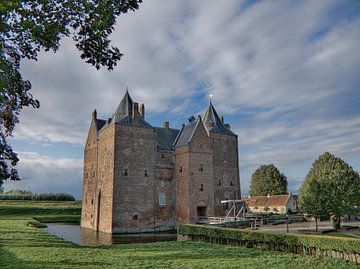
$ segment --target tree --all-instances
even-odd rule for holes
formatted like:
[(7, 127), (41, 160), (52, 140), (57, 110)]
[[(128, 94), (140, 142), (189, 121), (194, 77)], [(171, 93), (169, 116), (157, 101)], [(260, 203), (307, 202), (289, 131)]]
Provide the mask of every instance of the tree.
[(268, 195), (268, 194), (272, 195), (287, 194), (287, 179), (285, 175), (279, 172), (279, 170), (272, 164), (268, 165), (262, 165), (252, 174), (250, 187), (250, 191), (251, 195), (257, 196), (262, 195)]
[(15, 180), (19, 179), (15, 166), (19, 160), (8, 141), (18, 121), (19, 114), (22, 108), (27, 106), (38, 108), (40, 104), (30, 93), (31, 85), (29, 81), (23, 80), (20, 71), (20, 63), (22, 59), (37, 60), (38, 51), (43, 50), (56, 52), (60, 45), (60, 41), (63, 37), (70, 36), (74, 41), (76, 46), (81, 52), (81, 58), (99, 69), (102, 65), (112, 70), (122, 55), (118, 48), (111, 46), (108, 36), (113, 32), (117, 15), (137, 10), (142, 0), (17, 0), (0, 0), (0, 7), (0, 180), (9, 179)]
[(353, 168), (344, 161), (328, 152), (325, 152), (315, 160), (300, 190), (300, 196), (299, 198), (300, 206), (304, 212), (314, 215), (329, 214), (336, 217), (336, 228), (340, 229), (340, 220), (343, 215), (347, 213), (356, 213), (360, 207), (360, 176)]
[(326, 197), (324, 197), (324, 193), (321, 189), (320, 183), (313, 177), (307, 177), (299, 191), (299, 207), (306, 213), (314, 217), (316, 225), (316, 231), (318, 231), (318, 219), (322, 216), (326, 215), (324, 203), (325, 203)]

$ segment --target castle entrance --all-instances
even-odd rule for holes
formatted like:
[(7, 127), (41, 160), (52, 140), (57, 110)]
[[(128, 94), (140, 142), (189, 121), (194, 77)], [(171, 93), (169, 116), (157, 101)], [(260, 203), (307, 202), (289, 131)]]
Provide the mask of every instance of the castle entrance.
[(206, 211), (207, 207), (205, 206), (198, 206), (197, 209), (197, 215), (198, 217), (202, 217), (206, 216)]

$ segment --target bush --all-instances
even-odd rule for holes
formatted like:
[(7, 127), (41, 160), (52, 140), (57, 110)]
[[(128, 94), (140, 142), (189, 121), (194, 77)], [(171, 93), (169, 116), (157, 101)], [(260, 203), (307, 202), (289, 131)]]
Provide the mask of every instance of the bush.
[(267, 248), (275, 250), (287, 250), (292, 252), (296, 252), (300, 249), (305, 251), (308, 248), (313, 248), (324, 251), (325, 250), (336, 251), (355, 254), (360, 254), (360, 240), (348, 238), (337, 238), (325, 236), (310, 235), (288, 234), (263, 232), (248, 230), (244, 230), (225, 228), (227, 229), (196, 225), (180, 225), (178, 231), (179, 235), (184, 235), (201, 237), (205, 237), (210, 239), (233, 240), (238, 244), (244, 245), (253, 244), (265, 244)]
[(21, 200), (42, 201), (75, 201), (75, 199), (72, 195), (65, 193), (59, 193), (55, 194), (51, 193), (43, 193), (41, 194), (35, 193), (33, 194), (1, 194), (0, 196), (0, 200)]

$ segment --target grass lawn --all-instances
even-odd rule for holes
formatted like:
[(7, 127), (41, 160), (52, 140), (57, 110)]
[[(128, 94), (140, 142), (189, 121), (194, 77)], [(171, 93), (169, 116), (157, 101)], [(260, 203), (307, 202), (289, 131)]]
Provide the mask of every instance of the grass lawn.
[(31, 201), (12, 201), (0, 200), (0, 217), (5, 215), (9, 218), (17, 218), (26, 216), (33, 217), (31, 216), (48, 215), (81, 215), (81, 202), (77, 201), (71, 201), (57, 202)]
[[(36, 228), (26, 226), (27, 222), (33, 219), (26, 214), (13, 214), (5, 215), (0, 213), (0, 269), (15, 268), (33, 269), (42, 268), (90, 268), (179, 268), (254, 268), (308, 268), (347, 269), (358, 268), (356, 264), (342, 260), (329, 258), (317, 258), (291, 254), (232, 246), (219, 245), (197, 242), (167, 242), (144, 244), (136, 244), (96, 247), (81, 247), (57, 238)], [(52, 208), (57, 206), (53, 203)], [(64, 204), (58, 206), (62, 208)], [(50, 214), (54, 215), (54, 211)]]
[(357, 239), (357, 237), (353, 236), (350, 235), (343, 232), (329, 232), (331, 233), (321, 234), (324, 236), (328, 236), (341, 237), (352, 238)]

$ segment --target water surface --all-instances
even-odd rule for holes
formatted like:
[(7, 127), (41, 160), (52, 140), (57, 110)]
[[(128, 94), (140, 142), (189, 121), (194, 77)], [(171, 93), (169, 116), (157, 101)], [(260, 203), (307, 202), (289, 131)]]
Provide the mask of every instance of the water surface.
[(176, 241), (177, 233), (153, 233), (133, 234), (129, 234), (113, 235), (100, 232), (96, 232), (90, 229), (85, 228), (81, 228), (80, 225), (63, 223), (46, 223), (47, 227), (43, 230), (65, 240), (73, 242), (73, 243), (85, 246), (107, 245), (118, 244), (145, 243), (159, 242), (164, 241)]

